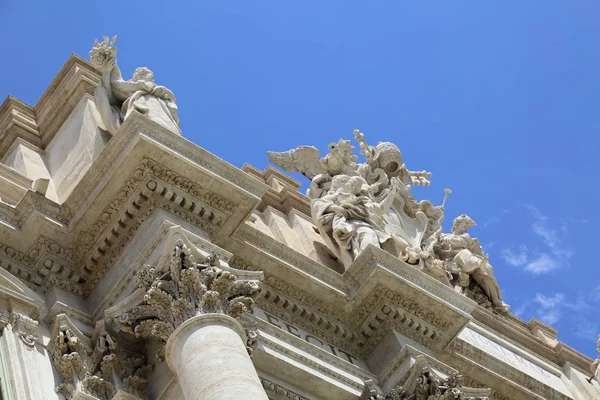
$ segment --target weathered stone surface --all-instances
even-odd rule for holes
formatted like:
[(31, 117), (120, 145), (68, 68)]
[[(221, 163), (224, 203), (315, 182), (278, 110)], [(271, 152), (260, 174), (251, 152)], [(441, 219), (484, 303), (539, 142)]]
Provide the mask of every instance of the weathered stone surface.
[(269, 155), (274, 163), (289, 171), (299, 171), (312, 180), (307, 197), (297, 191), (302, 185), (272, 166), (262, 171), (247, 165), (239, 169), (179, 136), (174, 95), (155, 83), (148, 69), (139, 69), (132, 80), (123, 80), (116, 64), (114, 43), (106, 39), (91, 50), (92, 64), (73, 54), (34, 107), (10, 97), (0, 106), (0, 325), (0, 389), (7, 398), (40, 400), (225, 399), (322, 400), (462, 398), (499, 399), (596, 399), (600, 394), (597, 363), (558, 340), (556, 330), (537, 320), (525, 322), (509, 313), (480, 242), (466, 233), (473, 221), (465, 215), (458, 217), (450, 234), (442, 232), (445, 200), (439, 205), (414, 199), (409, 189), (414, 185), (429, 185), (430, 172), (408, 170), (398, 147), (390, 142), (369, 146), (361, 132), (354, 133), (364, 159), (360, 163), (349, 140), (333, 142), (324, 158), (311, 146)]

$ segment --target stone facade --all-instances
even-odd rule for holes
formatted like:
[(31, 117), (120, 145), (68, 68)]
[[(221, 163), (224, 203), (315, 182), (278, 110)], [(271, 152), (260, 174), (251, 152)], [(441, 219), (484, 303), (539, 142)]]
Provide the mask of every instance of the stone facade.
[(272, 161), (286, 170), (303, 172), (312, 182), (307, 196), (299, 193), (300, 183), (271, 166), (262, 171), (247, 165), (240, 170), (182, 137), (173, 92), (156, 84), (149, 69), (138, 67), (131, 80), (124, 80), (116, 63), (115, 39), (95, 43), (89, 62), (73, 54), (34, 107), (9, 96), (0, 109), (0, 388), (3, 400), (94, 399), (199, 399), (326, 400), (393, 399), (599, 399), (598, 363), (556, 340), (556, 330), (535, 319), (526, 323), (509, 312), (480, 243), (466, 232), (473, 223), (466, 215), (457, 218), (451, 233), (442, 233), (443, 206), (413, 199), (409, 186), (427, 185), (432, 173), (407, 170), (398, 147), (388, 142), (370, 147), (358, 130), (354, 136), (365, 161), (360, 163), (349, 140), (339, 140), (322, 159), (315, 148), (304, 146), (284, 153), (268, 153)]

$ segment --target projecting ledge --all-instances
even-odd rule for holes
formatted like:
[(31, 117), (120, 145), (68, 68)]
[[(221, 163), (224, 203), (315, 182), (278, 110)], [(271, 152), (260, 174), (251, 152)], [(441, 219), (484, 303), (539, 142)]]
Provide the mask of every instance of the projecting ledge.
[(351, 299), (357, 324), (361, 326), (362, 334), (367, 338), (363, 346), (365, 354), (372, 350), (389, 330), (393, 329), (414, 340), (432, 349), (442, 350), (456, 337), (467, 323), (472, 319), (471, 314), (478, 304), (411, 265), (374, 246), (370, 246), (360, 254), (343, 276), (345, 287)]

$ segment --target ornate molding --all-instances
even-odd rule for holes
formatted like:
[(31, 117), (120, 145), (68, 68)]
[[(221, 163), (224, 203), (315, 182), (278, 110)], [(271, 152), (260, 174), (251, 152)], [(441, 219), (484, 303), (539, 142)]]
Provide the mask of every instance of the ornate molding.
[(13, 331), (25, 346), (30, 349), (34, 348), (37, 339), (38, 327), (38, 322), (27, 316), (23, 314), (14, 312), (11, 315), (11, 322), (13, 329)]
[(311, 400), (276, 383), (265, 378), (260, 377), (261, 383), (268, 395), (277, 397), (277, 400)]
[(372, 381), (365, 382), (362, 395), (360, 400), (449, 400), (454, 399), (459, 400), (490, 400), (491, 389), (487, 388), (473, 388), (464, 386), (463, 376), (455, 372), (443, 380), (426, 365), (419, 365), (421, 366), (411, 368), (413, 371), (404, 382), (391, 389), (387, 393), (383, 393)]
[[(125, 305), (117, 319), (121, 331), (145, 340), (153, 339), (158, 342), (156, 356), (159, 361), (163, 360), (167, 340), (173, 331), (185, 321), (197, 315), (213, 313), (229, 315), (237, 320), (253, 309), (254, 298), (258, 292), (258, 282), (253, 280), (241, 280), (228, 268), (221, 268), (222, 264), (216, 252), (206, 256), (199, 254), (193, 255), (180, 239), (174, 249), (167, 269), (161, 270), (148, 266), (139, 271), (137, 277), (139, 285), (137, 291), (124, 301)], [(246, 344), (250, 351), (255, 344), (256, 336), (247, 332), (250, 342)]]
[(97, 323), (92, 342), (86, 337), (69, 321), (69, 318), (62, 314), (57, 317), (52, 339), (48, 349), (54, 364), (62, 379), (62, 383), (56, 387), (56, 392), (68, 399), (78, 399), (77, 393), (84, 393), (100, 400), (111, 400), (119, 390), (123, 390), (136, 398), (142, 399), (146, 397), (147, 383), (146, 379), (151, 367), (147, 365), (145, 357), (139, 354), (126, 353), (106, 330), (103, 321)]
[(448, 350), (467, 362), (480, 366), (485, 365), (486, 368), (499, 373), (507, 379), (545, 398), (551, 398), (559, 400), (566, 400), (570, 398), (568, 397), (539, 380), (532, 377), (526, 374), (472, 345), (460, 339), (456, 339), (449, 345)]

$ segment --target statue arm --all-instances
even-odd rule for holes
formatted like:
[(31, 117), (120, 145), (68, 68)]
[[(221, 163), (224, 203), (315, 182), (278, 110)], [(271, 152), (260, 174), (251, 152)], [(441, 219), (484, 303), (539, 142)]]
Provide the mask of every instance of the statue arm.
[(150, 92), (153, 88), (148, 87), (146, 82), (125, 81), (121, 78), (117, 78), (119, 79), (112, 80), (111, 84), (113, 91), (114, 96), (121, 101), (125, 100), (130, 96), (137, 91), (145, 91)]
[(175, 102), (175, 96), (171, 90), (164, 86), (156, 86), (153, 91), (152, 94), (163, 99), (173, 102)]
[(479, 240), (477, 239), (472, 239), (472, 241), (469, 246), (469, 250), (474, 254), (482, 256), (484, 256), (483, 250)]

